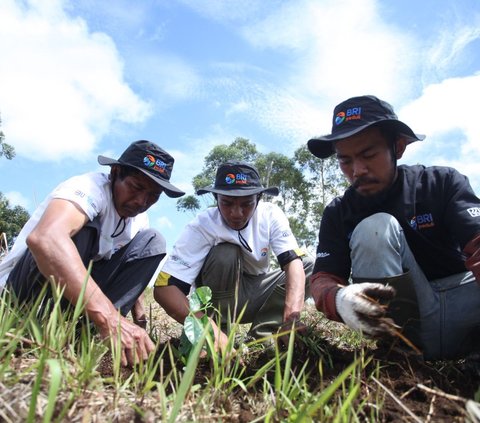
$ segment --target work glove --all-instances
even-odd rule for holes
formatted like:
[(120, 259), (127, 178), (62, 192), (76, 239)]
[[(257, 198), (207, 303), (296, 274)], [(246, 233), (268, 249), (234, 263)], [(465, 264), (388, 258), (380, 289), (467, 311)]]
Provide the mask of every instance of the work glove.
[(397, 327), (392, 319), (385, 317), (387, 309), (386, 303), (395, 296), (395, 288), (378, 283), (365, 282), (363, 283), (351, 284), (344, 287), (339, 290), (336, 295), (335, 302), (337, 312), (343, 320), (346, 325), (352, 329), (363, 333), (373, 337), (382, 337), (394, 334)]

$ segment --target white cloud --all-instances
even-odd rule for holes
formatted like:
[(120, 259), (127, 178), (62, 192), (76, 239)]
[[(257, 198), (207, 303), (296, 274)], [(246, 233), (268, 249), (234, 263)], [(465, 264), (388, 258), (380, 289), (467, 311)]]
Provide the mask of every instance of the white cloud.
[(4, 195), (8, 200), (11, 206), (13, 207), (18, 205), (28, 210), (30, 209), (31, 205), (31, 201), (27, 198), (21, 193), (16, 191), (12, 191), (8, 192), (5, 192)]
[(160, 229), (160, 230), (164, 228), (173, 228), (173, 224), (172, 223), (167, 217), (163, 216), (156, 218), (154, 226), (153, 224), (153, 227)]
[(115, 121), (135, 123), (143, 121), (150, 113), (150, 106), (135, 95), (123, 79), (123, 64), (111, 39), (103, 33), (91, 33), (83, 20), (68, 17), (62, 9), (63, 3), (58, 0), (16, 2), (12, 0), (3, 0), (0, 4), (0, 48), (4, 65), (0, 67), (0, 103), (4, 133), (19, 155), (26, 155), (33, 160), (59, 160), (68, 157), (82, 157), (87, 155)]
[(406, 106), (399, 112), (399, 117), (416, 131), (427, 135), (426, 140), (416, 145), (415, 154), (408, 156), (411, 160), (416, 160), (422, 163), (444, 165), (455, 167), (471, 178), (478, 192), (480, 191), (480, 169), (478, 165), (480, 158), (480, 143), (478, 139), (480, 132), (480, 121), (476, 116), (478, 100), (473, 93), (480, 93), (480, 73), (469, 77), (447, 79), (439, 83), (428, 86), (419, 98)]

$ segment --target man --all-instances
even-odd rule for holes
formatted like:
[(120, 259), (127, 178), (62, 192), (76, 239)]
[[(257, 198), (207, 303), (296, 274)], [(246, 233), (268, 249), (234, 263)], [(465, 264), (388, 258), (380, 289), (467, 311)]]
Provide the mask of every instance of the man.
[[(475, 281), (480, 282), (480, 201), (472, 190), (466, 177), (449, 167), (396, 166), (409, 143), (425, 139), (399, 120), (389, 104), (373, 96), (352, 97), (334, 108), (332, 134), (308, 140), (308, 149), (317, 157), (324, 158), (336, 154), (341, 170), (351, 185), (342, 196), (333, 200), (325, 210), (320, 227), (317, 257), (311, 281), (311, 290), (317, 309), (333, 320), (342, 321), (352, 328), (374, 337), (397, 334), (401, 327), (406, 337), (421, 349), (426, 359), (454, 358), (465, 355), (477, 349), (480, 336), (480, 288)], [(348, 285), (349, 276), (353, 283)]]
[[(77, 304), (86, 279), (84, 298), (85, 314), (98, 328), (101, 335), (116, 340), (119, 331), (121, 339), (122, 365), (132, 364), (139, 359), (145, 359), (155, 347), (144, 329), (146, 321), (142, 303), (138, 300), (165, 254), (165, 241), (162, 235), (149, 227), (146, 210), (156, 202), (163, 191), (170, 197), (178, 197), (185, 194), (169, 182), (174, 162), (170, 155), (152, 142), (141, 140), (131, 144), (117, 160), (98, 155), (98, 163), (111, 166), (109, 175), (98, 172), (76, 176), (60, 184), (37, 209), (20, 233), (10, 253), (0, 265), (0, 286), (6, 285), (22, 303), (36, 298), (52, 275), (55, 284), (65, 290), (63, 294), (68, 303)], [(131, 310), (136, 325), (124, 317)], [(93, 260), (92, 273), (87, 277), (87, 266)]]
[[(227, 325), (229, 315), (234, 320), (245, 306), (241, 323), (251, 323), (250, 335), (257, 338), (268, 336), (280, 328), (286, 331), (291, 329), (294, 323), (297, 329), (304, 327), (299, 319), (304, 304), (306, 279), (304, 268), (310, 273), (313, 263), (306, 258), (302, 264), (302, 256), (284, 213), (274, 204), (260, 201), (262, 194), (278, 195), (278, 187), (263, 188), (257, 169), (246, 163), (233, 161), (222, 164), (217, 170), (214, 186), (198, 190), (197, 194), (213, 193), (218, 205), (200, 213), (183, 231), (168, 257), (155, 283), (154, 298), (170, 315), (182, 324), (189, 312), (187, 296), (192, 285), (202, 285), (211, 287), (213, 307), (220, 310), (223, 326)], [(214, 329), (216, 346), (221, 350), (226, 346), (227, 338), (225, 332), (219, 330), (214, 319), (209, 319)], [(276, 256), (281, 269), (269, 271), (269, 255), (271, 249)]]

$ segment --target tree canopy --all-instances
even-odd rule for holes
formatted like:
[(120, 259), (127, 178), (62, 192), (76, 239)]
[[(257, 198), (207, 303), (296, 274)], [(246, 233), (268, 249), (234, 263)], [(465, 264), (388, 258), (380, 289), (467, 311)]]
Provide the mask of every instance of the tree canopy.
[(30, 217), (28, 211), (21, 206), (11, 206), (8, 199), (0, 192), (0, 236), (3, 232), (6, 237), (9, 249), (13, 244), (20, 231)]
[(15, 152), (14, 147), (8, 144), (4, 141), (5, 137), (3, 132), (1, 129), (1, 117), (0, 119), (0, 157), (4, 156), (8, 159), (10, 160), (15, 156)]
[[(262, 153), (257, 150), (256, 145), (244, 138), (237, 138), (229, 145), (224, 144), (216, 146), (208, 153), (204, 160), (204, 165), (200, 173), (194, 176), (192, 183), (195, 192), (199, 189), (214, 184), (217, 168), (223, 163), (230, 160), (241, 160), (255, 165), (259, 172), (263, 186), (278, 186), (280, 193), (278, 197), (268, 197), (268, 201), (275, 203), (284, 211), (289, 219), (292, 230), (300, 244), (311, 246), (315, 245), (320, 220), (324, 209), (328, 202), (341, 192), (346, 185), (334, 159), (321, 160), (312, 155), (305, 146), (298, 148), (292, 158), (277, 152)], [(195, 213), (201, 209), (200, 197), (188, 195), (177, 201), (177, 210)], [(213, 206), (212, 197), (205, 195), (202, 200), (205, 207)]]

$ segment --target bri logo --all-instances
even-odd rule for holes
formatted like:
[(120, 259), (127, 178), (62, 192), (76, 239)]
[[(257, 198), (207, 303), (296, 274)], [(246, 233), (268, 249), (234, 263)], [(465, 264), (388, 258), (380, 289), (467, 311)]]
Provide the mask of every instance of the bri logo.
[(262, 248), (261, 252), (261, 256), (263, 257), (267, 255), (268, 249), (269, 248)]
[(145, 166), (152, 168), (156, 171), (162, 173), (164, 173), (167, 166), (167, 164), (161, 160), (159, 159), (155, 159), (155, 157), (151, 155), (146, 155), (143, 160)]
[(412, 217), (410, 221), (410, 226), (415, 230), (417, 230), (429, 228), (435, 226), (435, 225), (432, 214), (431, 213), (428, 213), (424, 214)]
[(226, 175), (225, 179), (226, 183), (230, 185), (234, 184), (241, 185), (247, 184), (247, 175), (242, 173), (232, 174), (231, 173)]
[(361, 107), (355, 107), (353, 108), (347, 109), (346, 114), (345, 120), (348, 121), (353, 120), (357, 120), (361, 119)]
[(345, 112), (339, 112), (335, 118), (335, 123), (336, 125), (340, 125), (345, 119)]

